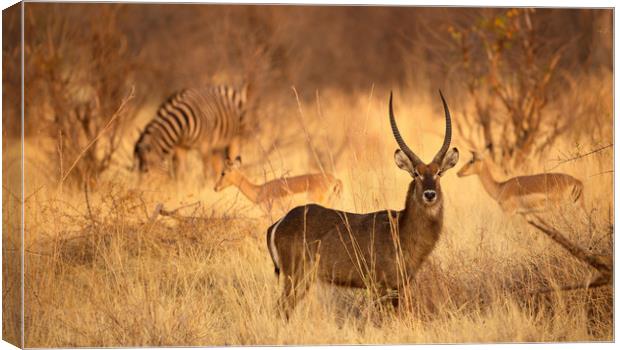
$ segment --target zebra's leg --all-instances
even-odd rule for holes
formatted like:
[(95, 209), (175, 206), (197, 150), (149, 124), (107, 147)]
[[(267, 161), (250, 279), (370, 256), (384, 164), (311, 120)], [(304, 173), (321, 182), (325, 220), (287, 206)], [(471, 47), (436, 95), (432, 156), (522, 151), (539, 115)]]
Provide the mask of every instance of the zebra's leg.
[(183, 176), (187, 169), (186, 161), (187, 157), (187, 151), (184, 149), (176, 147), (174, 151), (173, 159), (173, 171), (174, 179), (177, 181), (186, 178)]
[(212, 168), (216, 177), (221, 173), (224, 167), (225, 157), (223, 153), (224, 152), (219, 151), (218, 152), (214, 152), (211, 159)]
[(215, 151), (209, 151), (202, 154), (203, 164), (203, 181), (204, 181), (203, 185), (206, 184), (206, 180), (210, 174), (214, 174), (215, 177), (219, 176), (223, 169), (223, 161), (221, 152)]

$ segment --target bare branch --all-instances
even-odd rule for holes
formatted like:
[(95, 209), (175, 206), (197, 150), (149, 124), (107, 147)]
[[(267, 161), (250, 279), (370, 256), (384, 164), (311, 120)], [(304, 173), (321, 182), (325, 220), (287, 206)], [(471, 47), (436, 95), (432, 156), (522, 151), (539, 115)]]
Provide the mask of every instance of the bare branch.
[(568, 251), (575, 258), (589, 265), (598, 271), (604, 276), (611, 275), (611, 266), (609, 266), (598, 257), (589, 254), (582, 248), (568, 240), (563, 234), (551, 227), (536, 215), (532, 215), (536, 220), (529, 219), (526, 215), (526, 219), (528, 223), (544, 233), (549, 237)]
[(128, 96), (124, 98), (116, 112), (112, 116), (96, 137), (90, 141), (90, 142), (81, 152), (76, 158), (73, 163), (69, 168), (60, 181), (60, 185), (61, 187), (65, 180), (74, 168), (78, 162), (84, 155), (87, 151), (105, 132), (119, 116), (124, 110), (127, 104), (134, 96), (135, 87), (132, 87)]
[(295, 87), (293, 85), (292, 89), (295, 95), (299, 113), (299, 120), (306, 139), (308, 145), (314, 158), (321, 171), (324, 175), (326, 172), (313, 144), (309, 133), (305, 125), (304, 120), (304, 116), (301, 104), (298, 93)]
[(548, 170), (552, 170), (556, 168), (565, 163), (569, 162), (586, 157), (604, 150), (608, 148), (613, 147), (614, 143), (610, 143), (610, 144), (603, 146), (588, 152), (584, 154), (579, 154), (573, 157), (566, 159), (560, 160), (562, 159), (557, 159), (558, 163), (550, 169)]

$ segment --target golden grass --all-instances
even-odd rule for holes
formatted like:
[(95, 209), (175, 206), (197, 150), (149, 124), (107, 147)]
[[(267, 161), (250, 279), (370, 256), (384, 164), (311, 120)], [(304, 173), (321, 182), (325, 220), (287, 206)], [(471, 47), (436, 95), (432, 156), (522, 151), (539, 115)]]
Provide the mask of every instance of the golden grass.
[[(595, 273), (518, 217), (508, 218), (486, 194), (475, 177), (457, 178), (453, 169), (441, 181), (446, 198), (445, 229), (437, 248), (419, 273), (413, 286), (414, 312), (399, 312), (379, 307), (364, 290), (352, 290), (317, 284), (300, 304), (288, 323), (278, 318), (274, 308), (280, 292), (265, 242), (265, 231), (275, 217), (264, 216), (233, 188), (219, 193), (212, 192), (213, 178), (202, 188), (192, 180), (179, 185), (144, 184), (136, 191), (134, 174), (111, 170), (108, 183), (89, 195), (87, 207), (85, 193), (51, 190), (42, 178), (41, 161), (34, 161), (38, 150), (26, 145), (26, 196), (46, 185), (26, 202), (25, 261), (25, 345), (29, 347), (84, 346), (283, 344), (368, 344), (498, 342), (610, 341), (613, 337), (612, 288), (606, 287), (590, 291), (552, 293), (547, 297), (527, 298), (526, 293), (547, 285), (563, 285), (586, 281)], [(333, 171), (344, 183), (344, 193), (336, 208), (358, 212), (387, 208), (401, 209), (410, 176), (395, 167), (392, 156), (395, 145), (388, 126), (385, 96), (349, 98), (330, 93), (330, 99), (322, 99), (320, 112), (313, 106), (302, 106), (304, 122), (313, 135), (328, 135), (312, 141), (321, 147), (326, 140), (337, 142), (348, 132), (351, 142)], [(559, 215), (553, 221), (580, 245), (600, 254), (611, 254), (611, 227), (613, 221), (612, 174), (595, 175), (613, 167), (611, 150), (565, 164), (557, 170), (572, 174), (584, 181), (589, 213), (576, 213), (567, 225)], [(395, 111), (404, 137), (423, 160), (429, 160), (440, 144), (443, 124), (438, 98), (416, 100), (413, 104), (403, 96), (395, 95)], [(273, 153), (267, 162), (247, 169), (249, 176), (258, 182), (288, 173), (293, 175), (305, 172), (312, 164), (303, 136), (291, 146)], [(261, 146), (267, 148), (272, 134), (266, 133), (245, 145), (244, 161), (259, 159)], [(181, 210), (178, 218), (162, 217), (148, 221), (157, 202), (169, 209), (197, 201), (201, 203)], [(293, 128), (299, 128), (297, 110), (281, 110)], [(456, 135), (453, 143), (461, 149), (460, 168), (468, 156)], [(189, 177), (198, 178), (198, 168)], [(456, 109), (452, 119), (458, 120)]]

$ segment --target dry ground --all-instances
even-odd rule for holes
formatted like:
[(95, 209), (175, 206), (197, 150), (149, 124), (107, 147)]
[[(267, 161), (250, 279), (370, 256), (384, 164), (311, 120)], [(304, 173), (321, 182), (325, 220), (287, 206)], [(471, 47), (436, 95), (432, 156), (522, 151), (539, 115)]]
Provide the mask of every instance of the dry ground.
[[(198, 166), (181, 184), (161, 184), (159, 180), (145, 181), (137, 188), (136, 177), (118, 166), (95, 191), (57, 190), (46, 182), (45, 158), (38, 157), (38, 145), (30, 139), (26, 144), (25, 337), (27, 347), (92, 346), (278, 344), (387, 344), (410, 343), (604, 341), (613, 340), (612, 289), (605, 287), (589, 291), (552, 293), (547, 297), (526, 298), (526, 294), (544, 286), (578, 283), (594, 278), (594, 272), (518, 217), (507, 217), (484, 191), (476, 177), (456, 178), (456, 171), (469, 159), (464, 145), (455, 134), (453, 143), (461, 149), (461, 161), (441, 180), (446, 198), (445, 229), (438, 246), (418, 275), (414, 291), (414, 312), (398, 312), (379, 306), (368, 293), (317, 284), (287, 324), (278, 318), (274, 309), (279, 290), (265, 242), (265, 231), (274, 219), (256, 209), (232, 187), (220, 193), (212, 192), (213, 178), (201, 185)], [(320, 108), (310, 105), (280, 112), (294, 117), (287, 120), (303, 120), (317, 147), (324, 147), (326, 141), (339, 142), (348, 133), (348, 145), (332, 170), (344, 183), (344, 193), (336, 208), (359, 212), (387, 208), (402, 209), (409, 176), (394, 165), (392, 155), (396, 146), (389, 130), (386, 93), (345, 99), (338, 96), (322, 100)], [(613, 173), (613, 152), (609, 149), (563, 165), (556, 169), (576, 176), (584, 181), (588, 212), (572, 212), (564, 207), (551, 220), (576, 242), (596, 254), (611, 254), (613, 225)], [(405, 138), (423, 160), (429, 160), (440, 145), (444, 126), (438, 96), (410, 98), (396, 94), (395, 111)], [(265, 129), (259, 139), (247, 141), (243, 160), (254, 164), (245, 170), (256, 182), (285, 174), (298, 175), (313, 167), (300, 123), (294, 125), (298, 140), (272, 153), (267, 161), (261, 161), (261, 148), (268, 148), (273, 132)], [(171, 217), (149, 218), (158, 202), (171, 209), (196, 202)], [(550, 168), (556, 159), (575, 146), (567, 140), (538, 169)]]

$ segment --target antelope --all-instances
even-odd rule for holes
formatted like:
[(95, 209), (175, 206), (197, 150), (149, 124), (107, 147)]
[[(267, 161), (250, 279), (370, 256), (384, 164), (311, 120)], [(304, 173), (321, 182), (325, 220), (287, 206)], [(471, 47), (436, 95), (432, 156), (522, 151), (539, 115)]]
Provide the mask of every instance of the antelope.
[(548, 209), (548, 204), (558, 204), (566, 199), (579, 204), (581, 208), (585, 208), (583, 193), (583, 185), (581, 181), (569, 175), (561, 173), (545, 173), (514, 177), (502, 182), (496, 181), (493, 177), (486, 161), (480, 153), (472, 151), (472, 159), (457, 172), (458, 177), (463, 177), (477, 174), (486, 192), (499, 204), (503, 211), (510, 214), (514, 213), (525, 214)]
[[(459, 154), (456, 148), (449, 149), (451, 140), (451, 119), (447, 103), (440, 91), (446, 122), (443, 144), (431, 162), (426, 164), (408, 147), (401, 136), (394, 117), (391, 92), (389, 102), (389, 118), (393, 135), (399, 147), (394, 154), (396, 165), (411, 176), (403, 210), (385, 210), (362, 214), (340, 211), (313, 204), (299, 206), (291, 210), (268, 228), (266, 237), (268, 247), (275, 269), (276, 276), (284, 275), (284, 286), (278, 302), (278, 310), (288, 319), (295, 306), (307, 291), (314, 276), (325, 283), (355, 288), (376, 288), (382, 297), (387, 297), (396, 308), (403, 297), (404, 287), (408, 285), (435, 246), (441, 234), (443, 223), (443, 195), (439, 179), (458, 162)], [(367, 284), (370, 275), (376, 283)]]
[(261, 206), (266, 212), (270, 212), (275, 202), (279, 202), (286, 197), (301, 193), (306, 193), (308, 198), (312, 201), (319, 203), (332, 200), (334, 198), (340, 196), (342, 188), (342, 182), (329, 173), (324, 174), (318, 173), (301, 175), (292, 177), (275, 179), (262, 184), (262, 185), (252, 183), (247, 178), (239, 169), (241, 163), (239, 159), (235, 159), (234, 161), (226, 163), (215, 185), (214, 191), (218, 192), (230, 186), (235, 186), (252, 202)]

